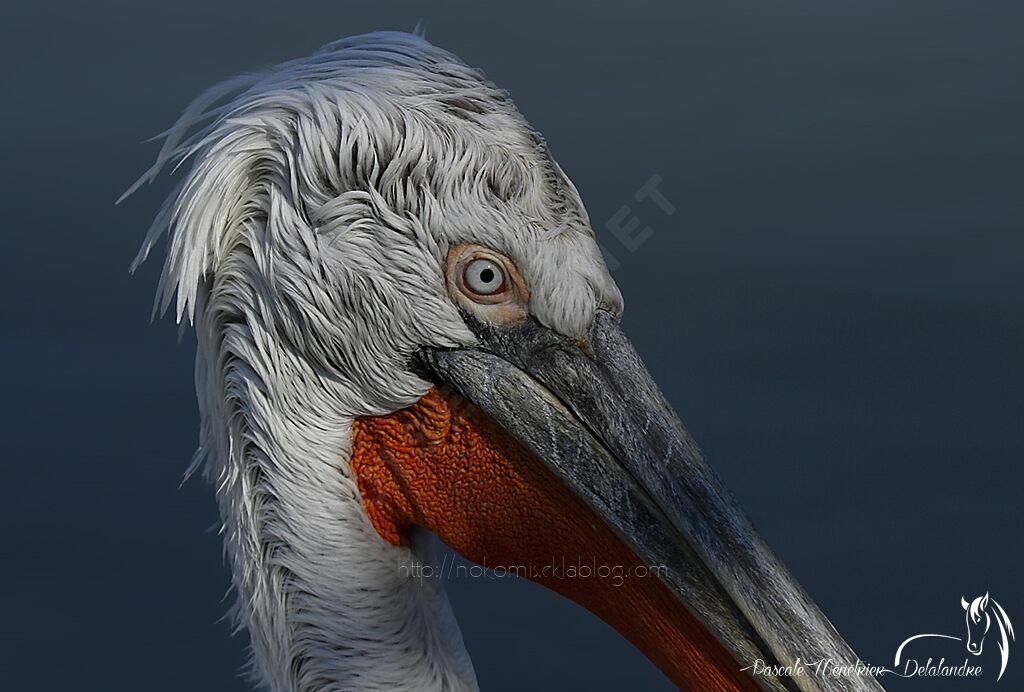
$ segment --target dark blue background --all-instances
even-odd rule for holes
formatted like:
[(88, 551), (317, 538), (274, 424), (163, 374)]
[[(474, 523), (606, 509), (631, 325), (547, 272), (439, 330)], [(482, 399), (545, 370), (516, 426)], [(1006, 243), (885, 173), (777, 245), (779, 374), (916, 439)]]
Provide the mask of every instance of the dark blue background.
[[(989, 590), (1013, 617), (1024, 618), (1019, 512), (1024, 370), (1024, 202), (1024, 5), (1012, 2), (789, 1), (432, 3), (306, 2), (104, 2), (7, 3), (0, 17), (2, 246), (3, 478), (0, 614), (0, 688), (7, 690), (240, 690), (244, 642), (221, 620), (229, 577), (222, 564), (211, 490), (198, 481), (177, 487), (198, 438), (190, 335), (177, 345), (174, 325), (147, 321), (160, 260), (130, 278), (126, 269), (169, 182), (162, 181), (115, 209), (112, 201), (148, 166), (156, 147), (138, 143), (164, 128), (196, 93), (216, 80), (309, 52), (335, 37), (379, 29), (408, 29), (425, 17), (430, 39), (477, 65), (511, 93), (581, 190), (603, 243), (622, 265), (613, 272), (627, 300), (626, 328), (708, 456), (784, 560), (866, 661), (888, 664), (900, 640), (917, 632), (963, 633), (959, 599)], [(484, 689), (665, 687), (664, 679), (635, 651), (589, 614), (527, 582), (462, 579), (448, 586)], [(605, 227), (623, 204), (654, 233), (632, 254)], [(894, 690), (992, 688), (996, 647), (987, 643), (983, 683), (887, 681)], [(655, 173), (677, 211), (670, 217), (632, 194)], [(1013, 650), (1000, 690), (1024, 685), (1024, 658)]]

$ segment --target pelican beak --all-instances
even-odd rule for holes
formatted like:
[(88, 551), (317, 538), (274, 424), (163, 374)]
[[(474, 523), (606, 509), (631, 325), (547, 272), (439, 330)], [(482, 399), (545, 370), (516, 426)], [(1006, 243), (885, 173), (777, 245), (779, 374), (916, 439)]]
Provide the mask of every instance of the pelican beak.
[[(481, 344), (473, 349), (426, 351), (421, 360), (437, 379), (453, 387), (524, 448), (568, 494), (555, 502), (559, 515), (574, 515), (572, 522), (551, 518), (556, 528), (534, 521), (536, 535), (579, 533), (565, 542), (585, 562), (590, 579), (534, 577), (588, 607), (630, 639), (681, 687), (700, 689), (800, 689), (881, 690), (870, 674), (815, 678), (804, 666), (830, 660), (830, 668), (857, 664), (858, 658), (759, 535), (707, 463), (611, 315), (601, 311), (583, 341), (573, 342), (533, 321), (501, 327), (472, 323)], [(599, 584), (601, 567), (613, 583), (617, 572), (620, 586)], [(564, 568), (566, 547), (551, 562)], [(538, 539), (548, 550), (559, 541)], [(528, 554), (535, 559), (547, 559), (535, 549)], [(583, 573), (583, 565), (572, 563), (574, 573)], [(593, 546), (592, 552), (579, 555), (582, 546)]]

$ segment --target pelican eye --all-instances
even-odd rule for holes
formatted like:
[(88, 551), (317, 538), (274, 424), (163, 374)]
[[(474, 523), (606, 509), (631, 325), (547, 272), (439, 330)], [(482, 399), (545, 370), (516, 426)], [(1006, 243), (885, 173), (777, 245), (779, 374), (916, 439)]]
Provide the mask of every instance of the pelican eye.
[(495, 262), (486, 258), (476, 258), (466, 264), (463, 273), (463, 283), (469, 291), (478, 295), (489, 296), (497, 294), (505, 288), (506, 279), (503, 269)]
[(505, 254), (481, 245), (466, 243), (461, 243), (450, 248), (445, 264), (445, 277), (449, 296), (463, 309), (482, 321), (494, 323), (507, 323), (523, 319), (527, 316), (530, 294), (529, 288), (513, 260)]

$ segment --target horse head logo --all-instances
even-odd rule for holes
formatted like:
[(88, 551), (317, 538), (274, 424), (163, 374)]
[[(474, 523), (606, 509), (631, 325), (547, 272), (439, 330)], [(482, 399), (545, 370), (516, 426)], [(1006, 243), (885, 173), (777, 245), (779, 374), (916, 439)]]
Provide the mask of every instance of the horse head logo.
[(1007, 665), (1009, 654), (1009, 643), (1014, 640), (1014, 633), (1011, 621), (999, 603), (987, 593), (971, 600), (961, 597), (961, 605), (965, 613), (967, 635), (965, 639), (952, 635), (933, 633), (926, 633), (914, 635), (904, 640), (897, 649), (893, 664), (898, 667), (903, 659), (903, 653), (906, 647), (913, 642), (925, 639), (940, 639), (966, 642), (967, 651), (974, 656), (981, 655), (985, 638), (994, 625), (994, 636), (998, 637), (997, 645), (1000, 656), (1000, 667), (997, 681), (1002, 677)]
[(989, 596), (987, 592), (984, 596), (976, 598), (970, 602), (962, 597), (961, 604), (966, 613), (967, 634), (966, 643), (969, 653), (976, 655), (981, 655), (984, 639), (991, 626), (991, 618), (987, 610), (990, 604)]
[(997, 643), (1001, 658), (1000, 679), (1007, 665), (1009, 650), (1009, 642), (1014, 640), (1014, 633), (1011, 622), (1002, 607), (986, 592), (983, 596), (977, 597), (970, 601), (962, 596), (961, 605), (964, 611), (967, 629), (966, 644), (968, 652), (976, 656), (981, 654), (985, 638), (994, 622), (997, 628), (999, 639)]

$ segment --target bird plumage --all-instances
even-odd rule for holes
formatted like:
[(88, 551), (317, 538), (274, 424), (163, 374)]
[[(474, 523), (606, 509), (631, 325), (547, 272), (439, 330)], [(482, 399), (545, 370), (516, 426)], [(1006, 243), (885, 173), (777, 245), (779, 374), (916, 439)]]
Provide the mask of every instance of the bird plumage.
[(568, 335), (582, 335), (600, 305), (618, 312), (622, 300), (608, 275), (577, 192), (505, 93), (456, 58), (411, 34), (379, 33), (336, 41), (311, 56), (226, 82), (201, 95), (168, 132), (156, 163), (139, 184), (168, 167), (188, 169), (157, 217), (135, 262), (143, 261), (162, 234), (169, 243), (157, 301), (195, 324), (197, 339), (196, 385), (202, 421), (198, 456), (217, 495), (236, 595), (235, 617), (251, 636), (254, 677), (271, 690), (358, 689), (462, 690), (476, 688), (473, 670), (440, 585), (404, 576), (398, 566), (429, 558), (429, 539), (418, 533), (411, 546), (396, 547), (380, 539), (365, 515), (348, 463), (353, 419), (393, 412), (417, 402), (431, 386), (408, 363), (416, 348), (470, 346), (477, 340), (445, 293), (441, 265), (450, 242), (483, 242), (512, 256), (535, 288), (530, 305), (537, 320)]

